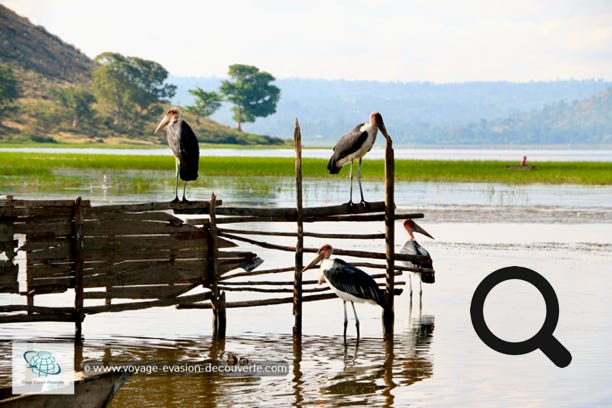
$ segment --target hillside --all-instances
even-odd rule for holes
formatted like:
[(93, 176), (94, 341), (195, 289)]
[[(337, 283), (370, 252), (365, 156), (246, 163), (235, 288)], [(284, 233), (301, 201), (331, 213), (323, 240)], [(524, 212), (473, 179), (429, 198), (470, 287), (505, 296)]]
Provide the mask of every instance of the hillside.
[(449, 140), (469, 140), (474, 143), (485, 143), (498, 144), (521, 143), (568, 144), (592, 143), (597, 144), (612, 144), (612, 86), (604, 91), (588, 99), (576, 100), (570, 103), (564, 100), (527, 113), (514, 115), (500, 120), (484, 121), (455, 129), (448, 129)]
[[(275, 115), (243, 126), (248, 131), (285, 137), (291, 136), (291, 124), (295, 117), (299, 118), (305, 143), (312, 145), (331, 145), (346, 131), (360, 121), (365, 121), (371, 111), (378, 110), (382, 113), (388, 128), (397, 143), (419, 143), (423, 144), (448, 143), (499, 143), (500, 139), (493, 136), (489, 138), (469, 134), (468, 130), (484, 122), (501, 121), (523, 114), (536, 113), (548, 106), (565, 101), (569, 104), (588, 99), (610, 87), (612, 83), (599, 80), (572, 80), (518, 83), (506, 82), (475, 82), (438, 84), (426, 82), (414, 82), (410, 83), (305, 79), (278, 79), (275, 84), (281, 88), (282, 95)], [(179, 87), (174, 101), (180, 104), (190, 104), (192, 99), (186, 90), (198, 86), (206, 90), (215, 90), (223, 78), (206, 78), (172, 77), (171, 81)], [(586, 128), (565, 140), (582, 143), (600, 143), (603, 134), (596, 128)], [(550, 138), (525, 137), (518, 133), (510, 142), (528, 144), (549, 143)], [(225, 124), (231, 124), (231, 113), (226, 106), (211, 118)]]
[[(27, 18), (22, 17), (0, 4), (0, 64), (8, 65), (18, 81), (20, 96), (16, 101), (14, 110), (0, 121), (0, 141), (17, 142), (31, 141), (46, 142), (107, 143), (166, 143), (164, 134), (152, 135), (162, 113), (171, 102), (160, 104), (144, 121), (140, 126), (126, 130), (113, 125), (106, 115), (108, 110), (100, 106), (100, 100), (91, 104), (95, 114), (75, 128), (70, 115), (57, 99), (57, 91), (75, 86), (80, 87), (93, 97), (92, 82), (92, 73), (97, 67), (96, 63), (76, 48), (38, 26), (33, 25)], [(184, 117), (189, 121), (201, 142), (251, 145), (255, 144), (274, 145), (283, 144), (282, 139), (241, 132), (205, 118), (198, 125), (189, 114)]]
[(58, 37), (47, 32), (43, 27), (34, 25), (26, 18), (22, 17), (0, 4), (0, 63), (4, 63), (23, 70), (33, 72), (50, 79), (63, 80), (74, 80), (75, 77), (86, 81), (95, 65), (91, 59), (74, 47), (65, 43)]

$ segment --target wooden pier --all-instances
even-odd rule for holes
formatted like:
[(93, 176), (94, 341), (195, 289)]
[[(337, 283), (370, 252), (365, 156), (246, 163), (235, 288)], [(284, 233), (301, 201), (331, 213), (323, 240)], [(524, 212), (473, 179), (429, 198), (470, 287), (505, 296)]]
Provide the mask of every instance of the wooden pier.
[[(295, 132), (296, 158), (296, 208), (233, 207), (224, 205), (213, 193), (210, 200), (185, 203), (152, 203), (92, 206), (90, 202), (82, 199), (45, 201), (19, 200), (9, 196), (0, 200), (0, 293), (13, 294), (10, 304), (0, 304), (0, 323), (51, 321), (75, 322), (77, 338), (81, 339), (83, 319), (90, 314), (169, 306), (181, 308), (209, 308), (213, 310), (213, 336), (225, 338), (225, 309), (235, 307), (252, 307), (292, 302), (294, 320), (293, 335), (302, 334), (302, 303), (336, 297), (327, 287), (318, 287), (315, 280), (302, 276), (304, 253), (316, 253), (319, 247), (305, 247), (304, 239), (331, 239), (335, 241), (384, 240), (386, 251), (361, 251), (344, 249), (342, 245), (335, 245), (334, 254), (356, 258), (355, 266), (381, 271), (372, 274), (386, 291), (387, 299), (392, 306), (394, 296), (400, 293), (395, 277), (408, 270), (422, 270), (398, 266), (395, 261), (414, 260), (420, 257), (394, 253), (394, 222), (399, 219), (424, 217), (419, 213), (396, 213), (393, 197), (393, 153), (391, 138), (387, 136), (385, 201), (352, 206), (342, 205), (308, 208), (302, 207), (301, 140), (299, 125), (296, 120)], [(385, 232), (381, 234), (316, 232), (307, 227), (321, 222), (348, 223), (357, 221), (384, 222)], [(253, 250), (254, 246), (295, 256), (292, 265), (273, 268), (259, 267), (262, 261)], [(69, 304), (54, 307), (38, 306), (36, 300), (39, 295), (71, 292)], [(231, 299), (234, 292), (267, 293), (269, 298), (237, 301)], [(393, 308), (383, 316), (384, 336), (393, 335)], [(251, 225), (262, 222), (275, 227), (266, 230), (254, 229)], [(25, 267), (20, 288), (19, 264)], [(24, 254), (25, 261), (17, 261), (20, 251)], [(248, 245), (252, 250), (241, 249), (240, 245)]]

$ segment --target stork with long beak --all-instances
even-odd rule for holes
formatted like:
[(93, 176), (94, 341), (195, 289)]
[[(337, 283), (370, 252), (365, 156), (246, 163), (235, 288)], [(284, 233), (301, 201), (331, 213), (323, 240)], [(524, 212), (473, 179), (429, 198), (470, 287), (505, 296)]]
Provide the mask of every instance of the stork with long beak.
[(326, 281), (334, 293), (343, 300), (344, 308), (344, 337), (346, 341), (346, 333), (348, 322), (346, 308), (346, 302), (349, 301), (353, 309), (356, 324), (357, 340), (360, 336), (359, 325), (359, 320), (355, 309), (354, 302), (366, 302), (380, 305), (384, 310), (388, 308), (383, 291), (378, 286), (374, 279), (370, 275), (358, 268), (338, 258), (331, 259), (333, 249), (328, 243), (320, 248), (315, 259), (307, 266), (302, 271), (302, 272), (313, 267), (321, 261), (319, 278), (318, 283), (321, 284)]
[[(414, 233), (420, 233), (432, 239), (435, 238), (417, 224), (411, 219), (406, 219), (403, 224), (408, 235), (408, 239), (400, 251), (401, 254), (418, 255), (425, 257), (427, 257), (421, 261), (403, 261), (403, 265), (409, 267), (417, 267), (433, 269), (433, 264), (429, 252), (424, 248), (415, 240)], [(431, 272), (410, 272), (409, 278), (410, 288), (410, 297), (412, 297), (412, 277), (419, 280), (419, 299), (422, 299), (422, 282), (427, 283), (435, 283), (435, 274)]]
[(365, 204), (361, 181), (361, 173), (362, 159), (366, 153), (370, 151), (374, 144), (379, 129), (386, 136), (386, 129), (380, 112), (371, 112), (369, 123), (363, 123), (359, 124), (340, 138), (333, 149), (333, 153), (328, 163), (327, 168), (331, 174), (338, 174), (345, 164), (350, 163), (350, 170), (349, 174), (350, 182), (350, 186), (349, 201), (345, 204), (352, 205), (353, 165), (353, 160), (358, 159), (358, 168), (357, 177), (359, 185), (361, 198), (361, 204)]
[(183, 197), (182, 201), (187, 202), (185, 195), (187, 182), (198, 179), (199, 155), (199, 143), (193, 131), (187, 122), (182, 119), (178, 108), (172, 107), (161, 120), (154, 133), (155, 134), (160, 130), (165, 128), (168, 143), (176, 159), (176, 178), (175, 197), (172, 202), (179, 202), (178, 191), (179, 178), (184, 181)]

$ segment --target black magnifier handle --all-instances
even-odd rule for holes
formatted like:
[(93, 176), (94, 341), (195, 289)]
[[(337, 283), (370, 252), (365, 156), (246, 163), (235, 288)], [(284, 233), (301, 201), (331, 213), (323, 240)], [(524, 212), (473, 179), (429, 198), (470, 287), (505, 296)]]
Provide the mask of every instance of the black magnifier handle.
[(561, 368), (563, 368), (569, 365), (572, 359), (572, 356), (568, 349), (563, 346), (553, 335), (549, 336), (540, 346), (541, 351), (556, 365)]

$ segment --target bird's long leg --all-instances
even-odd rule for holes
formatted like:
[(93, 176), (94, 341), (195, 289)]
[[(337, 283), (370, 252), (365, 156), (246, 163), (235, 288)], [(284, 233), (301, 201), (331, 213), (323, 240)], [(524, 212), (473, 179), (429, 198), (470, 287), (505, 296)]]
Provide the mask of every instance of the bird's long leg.
[(421, 275), (419, 275), (419, 298), (422, 298), (422, 282)]
[(419, 275), (419, 308), (420, 312), (422, 308), (422, 282), (421, 275)]
[(346, 343), (346, 334), (348, 322), (346, 308), (346, 301), (343, 301), (344, 311), (344, 339)]
[(187, 182), (186, 180), (184, 183), (183, 196), (183, 197), (182, 201), (184, 202), (188, 202), (188, 201), (185, 196), (186, 192), (186, 188)]
[(349, 196), (349, 200), (347, 203), (348, 205), (352, 205), (353, 204), (352, 199), (352, 194), (353, 176), (353, 162), (351, 159), (349, 176), (350, 182)]
[(357, 177), (360, 190), (361, 199), (361, 203), (364, 204), (365, 202), (363, 194), (362, 186), (361, 181), (361, 174), (362, 158), (359, 158), (358, 169)]
[(173, 201), (172, 199), (172, 202), (177, 202), (179, 201), (178, 194), (179, 175), (179, 163), (177, 158), (175, 161), (175, 166), (176, 172), (175, 170), (176, 176), (175, 197)]
[(360, 325), (359, 320), (357, 316), (356, 310), (353, 302), (351, 300), (351, 303), (353, 310), (356, 323), (354, 324), (356, 325), (357, 339), (361, 338), (360, 337)]
[(412, 273), (409, 272), (408, 275), (409, 279), (410, 293), (409, 291), (410, 296), (410, 300), (412, 301), (412, 297), (413, 293), (412, 288), (412, 278), (411, 280)]

